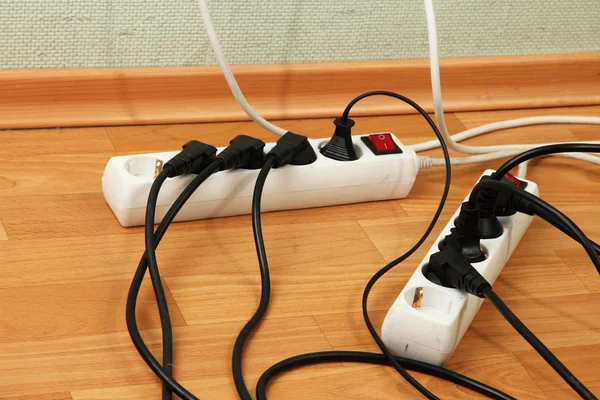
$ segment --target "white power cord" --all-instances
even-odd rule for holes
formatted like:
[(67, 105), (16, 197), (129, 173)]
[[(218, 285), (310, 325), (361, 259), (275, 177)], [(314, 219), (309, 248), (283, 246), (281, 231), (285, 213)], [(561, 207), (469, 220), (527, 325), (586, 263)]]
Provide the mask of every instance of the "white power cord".
[[(463, 157), (451, 157), (451, 165), (461, 165), (485, 162), (514, 156), (524, 151), (513, 149), (511, 150), (499, 151), (491, 153), (480, 154)], [(600, 163), (600, 157), (585, 153), (558, 153), (552, 155), (576, 159), (593, 163), (598, 164)], [(433, 158), (426, 156), (419, 156), (419, 168), (421, 169), (430, 168), (436, 166), (444, 166), (446, 161), (442, 158)], [(526, 174), (526, 168), (521, 173)], [(536, 145), (532, 147), (540, 147)]]
[[(493, 123), (465, 131), (452, 136), (448, 132), (444, 116), (441, 86), (438, 46), (437, 30), (433, 5), (433, 0), (424, 0), (427, 20), (430, 56), (430, 64), (434, 109), (437, 124), (448, 146), (454, 150), (469, 154), (479, 154), (477, 156), (458, 158), (453, 159), (453, 164), (462, 164), (480, 162), (511, 156), (525, 150), (540, 146), (540, 144), (517, 145), (513, 144), (492, 146), (468, 146), (457, 143), (458, 141), (483, 134), (492, 131), (530, 125), (566, 123), (573, 124), (600, 124), (600, 117), (579, 117), (557, 116), (523, 118)], [(574, 153), (558, 154), (559, 155), (600, 164), (600, 157), (588, 154)], [(422, 151), (439, 147), (439, 143), (431, 141), (408, 146), (417, 151)], [(444, 165), (439, 163), (441, 159), (431, 159), (433, 165)], [(520, 172), (525, 173), (526, 168)], [(596, 141), (588, 143), (600, 143)]]
[(528, 168), (529, 161), (526, 161), (520, 164), (519, 163), (517, 177), (520, 178), (524, 179), (526, 177)]
[(245, 113), (256, 123), (265, 129), (277, 135), (282, 136), (288, 131), (277, 126), (266, 120), (253, 109), (244, 96), (226, 60), (212, 21), (206, 0), (198, 0), (204, 25), (206, 31), (217, 59), (218, 64), (236, 100)]
[[(451, 136), (450, 137), (453, 142), (457, 142), (491, 132), (501, 130), (519, 127), (546, 124), (600, 124), (600, 117), (572, 116), (536, 116), (496, 122), (469, 129)], [(417, 152), (433, 149), (439, 147), (439, 141), (433, 140), (417, 144), (409, 145), (413, 150)], [(463, 146), (469, 148), (473, 147), (476, 149), (488, 149), (487, 152), (503, 150), (504, 145), (498, 146)], [(589, 143), (600, 143), (596, 140)], [(523, 145), (526, 146), (539, 146), (537, 145)], [(442, 110), (442, 121), (444, 119)]]

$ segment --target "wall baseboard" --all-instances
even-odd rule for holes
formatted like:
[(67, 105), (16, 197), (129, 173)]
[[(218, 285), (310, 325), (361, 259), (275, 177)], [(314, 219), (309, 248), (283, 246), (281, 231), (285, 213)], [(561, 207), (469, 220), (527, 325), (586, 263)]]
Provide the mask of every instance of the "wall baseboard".
[[(231, 121), (248, 119), (233, 98), (217, 66), (189, 67), (8, 71), (0, 71), (0, 129), (29, 128)], [(233, 70), (248, 100), (256, 110), (269, 119), (312, 118), (338, 116), (351, 98), (363, 92), (381, 89), (395, 91), (410, 97), (428, 110), (432, 110), (428, 60), (397, 60), (386, 61), (312, 64), (235, 66)], [(500, 109), (553, 107), (600, 104), (600, 53), (494, 57), (443, 59), (441, 63), (445, 108), (449, 112)], [(412, 113), (411, 109), (395, 100), (386, 98), (374, 98), (361, 102), (353, 111), (353, 115), (382, 115)]]

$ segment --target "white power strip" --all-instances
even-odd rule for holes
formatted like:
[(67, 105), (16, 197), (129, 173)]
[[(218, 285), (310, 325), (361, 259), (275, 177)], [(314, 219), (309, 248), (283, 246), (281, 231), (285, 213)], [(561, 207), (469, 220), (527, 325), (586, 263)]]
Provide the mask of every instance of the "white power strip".
[[(330, 139), (309, 139), (310, 144), (317, 154), (317, 160), (313, 164), (300, 166), (289, 165), (273, 170), (266, 181), (262, 202), (262, 211), (285, 210), (403, 198), (410, 192), (419, 169), (418, 159), (414, 151), (403, 145), (393, 134), (382, 133), (370, 135), (353, 136), (353, 143), (359, 159), (354, 161), (338, 161), (325, 157), (317, 150)], [(104, 197), (123, 227), (143, 225), (147, 199), (152, 183), (157, 159), (166, 163), (176, 152), (160, 153), (112, 157), (107, 164), (102, 180)], [(251, 213), (251, 198), (258, 170), (237, 169), (215, 173), (191, 197), (176, 217), (175, 221), (181, 221), (247, 214)], [(166, 180), (157, 199), (156, 222), (160, 221), (178, 196), (194, 177), (189, 175)], [(389, 138), (402, 151), (377, 155), (361, 138)], [(265, 152), (269, 151), (275, 144), (271, 142), (265, 146)]]
[[(439, 251), (438, 244), (449, 234), (460, 211), (457, 210), (392, 306), (385, 318), (382, 329), (382, 340), (390, 351), (395, 355), (443, 366), (450, 358), (483, 302), (483, 299), (455, 289), (443, 287), (428, 280), (423, 273), (423, 268), (427, 263), (431, 255)], [(483, 262), (472, 264), (485, 278), (490, 284), (494, 283), (515, 249), (532, 220), (533, 216), (517, 213), (511, 216), (499, 217), (504, 229), (503, 234), (495, 239), (485, 239), (480, 242), (487, 257)], [(537, 184), (528, 180), (525, 190), (535, 195), (539, 194)], [(416, 292), (420, 299), (419, 309), (413, 307)], [(487, 170), (484, 175), (492, 174), (493, 170)]]

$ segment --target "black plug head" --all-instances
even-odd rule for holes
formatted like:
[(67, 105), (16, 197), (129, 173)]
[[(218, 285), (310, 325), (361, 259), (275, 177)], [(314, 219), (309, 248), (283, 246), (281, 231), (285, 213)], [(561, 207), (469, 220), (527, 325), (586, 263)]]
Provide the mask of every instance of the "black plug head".
[(473, 295), (484, 298), (483, 292), (485, 287), (492, 287), (483, 276), (473, 267), (462, 253), (456, 249), (449, 248), (431, 255), (427, 268), (424, 272), (426, 278), (435, 283), (446, 287), (455, 288)]
[(304, 165), (312, 163), (316, 160), (316, 155), (312, 147), (309, 142), (307, 137), (290, 132), (286, 132), (277, 142), (274, 148), (269, 151), (266, 157), (273, 159), (273, 166), (276, 168), (289, 164), (298, 165)]
[(324, 156), (340, 161), (352, 161), (358, 159), (352, 142), (351, 129), (355, 123), (352, 119), (337, 118), (334, 122), (336, 128), (333, 136), (328, 143), (323, 146), (320, 151)]
[(455, 227), (451, 229), (451, 233), (444, 238), (438, 245), (439, 250), (443, 250), (450, 247), (460, 251), (470, 263), (475, 263), (485, 261), (486, 257), (480, 245), (480, 236), (468, 236), (463, 234)]
[(477, 199), (477, 204), (480, 210), (479, 227), (481, 238), (486, 239), (491, 239), (499, 237), (503, 234), (504, 229), (502, 226), (495, 213), (498, 196), (498, 192), (494, 190), (490, 190), (486, 188), (480, 190)]
[(460, 213), (454, 222), (456, 226), (451, 229), (451, 233), (445, 237), (443, 241), (439, 243), (439, 249), (444, 250), (448, 245), (458, 250), (467, 258), (469, 262), (474, 263), (484, 261), (486, 257), (480, 245), (481, 236), (479, 228), (480, 213), (478, 207), (471, 207), (468, 202), (464, 202), (461, 206)]
[(307, 165), (311, 164), (317, 160), (317, 156), (316, 153), (312, 147), (308, 146), (293, 158), (290, 163), (292, 165)]
[[(499, 192), (497, 196), (496, 201), (495, 216), (510, 216), (521, 210), (519, 210), (513, 207), (514, 196), (506, 192)], [(527, 187), (528, 183), (517, 178), (512, 175), (508, 173), (500, 179), (502, 182), (514, 185), (524, 190)], [(482, 182), (484, 180), (494, 179), (491, 175), (486, 175), (481, 178)]]
[(186, 174), (198, 174), (211, 163), (214, 161), (214, 156), (217, 150), (215, 147), (195, 140), (192, 140), (184, 145), (182, 151), (164, 164), (163, 170), (167, 171), (167, 176), (170, 178)]
[(224, 161), (220, 170), (224, 170), (240, 168), (251, 169), (256, 169), (262, 166), (264, 159), (264, 153), (263, 149), (266, 144), (260, 140), (247, 135), (239, 135), (230, 141), (230, 145), (215, 157)]
[(492, 216), (487, 218), (481, 218), (479, 224), (479, 228), (483, 239), (492, 239), (500, 237), (502, 234), (504, 229), (498, 218), (496, 216)]

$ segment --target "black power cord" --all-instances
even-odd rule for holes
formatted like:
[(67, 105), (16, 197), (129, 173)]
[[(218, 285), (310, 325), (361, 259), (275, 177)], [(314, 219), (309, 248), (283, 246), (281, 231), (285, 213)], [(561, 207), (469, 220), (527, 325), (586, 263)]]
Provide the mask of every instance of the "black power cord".
[(491, 175), (491, 179), (498, 180), (507, 174), (512, 169), (516, 167), (520, 164), (531, 159), (552, 154), (577, 152), (600, 153), (600, 144), (582, 143), (558, 143), (560, 144), (555, 144), (540, 146), (523, 152), (513, 157), (507, 161)]
[[(389, 353), (377, 335), (367, 315), (366, 321), (381, 344), (387, 354), (383, 354), (348, 351), (337, 351), (310, 353), (296, 356), (280, 362), (268, 369), (261, 377), (257, 386), (257, 398), (261, 400), (266, 399), (266, 390), (268, 382), (278, 374), (288, 369), (303, 365), (325, 362), (343, 361), (373, 363), (386, 365), (393, 364), (408, 377), (409, 382), (417, 387), (419, 391), (431, 399), (438, 399), (406, 372), (406, 368), (436, 376), (476, 391), (494, 399), (514, 399), (511, 396), (491, 387), (464, 376), (441, 367), (406, 359), (395, 357)], [(257, 325), (266, 312), (270, 295), (270, 282), (267, 257), (262, 232), (260, 209), (260, 203), (262, 192), (268, 173), (272, 166), (265, 164), (256, 182), (253, 198), (252, 215), (254, 237), (257, 251), (261, 274), (261, 297), (257, 311), (241, 332), (234, 348), (233, 366), (234, 380), (241, 399), (246, 400), (252, 399), (244, 382), (241, 365), (243, 346), (252, 329)], [(382, 94), (391, 96), (406, 102), (411, 105), (424, 116), (440, 140), (446, 161), (446, 181), (444, 191), (438, 209), (424, 235), (414, 247), (405, 254), (382, 269), (377, 278), (371, 280), (371, 288), (377, 279), (394, 266), (410, 256), (426, 239), (441, 214), (449, 189), (451, 173), (448, 152), (442, 137), (435, 125), (423, 109), (406, 97), (390, 92), (372, 92), (361, 96)]]
[[(382, 365), (389, 365), (389, 359), (383, 354), (354, 351), (324, 351), (294, 356), (279, 362), (265, 371), (259, 379), (256, 390), (258, 400), (267, 400), (266, 391), (268, 383), (279, 374), (285, 371), (295, 368), (319, 363), (336, 362), (351, 362), (366, 363)], [(460, 374), (444, 368), (418, 361), (400, 357), (395, 358), (404, 368), (440, 378), (495, 399), (506, 400), (514, 400), (516, 399), (492, 387)]]
[(543, 358), (581, 398), (588, 400), (597, 400), (597, 397), (578, 380), (566, 367), (518, 318), (492, 289), (490, 285), (484, 287), (482, 293), (490, 302), (513, 327)]
[[(148, 198), (145, 220), (145, 260), (148, 266), (155, 295), (161, 324), (163, 351), (163, 368), (166, 376), (172, 377), (173, 359), (172, 329), (166, 296), (162, 285), (155, 252), (156, 244), (154, 236), (154, 221), (158, 195), (161, 187), (167, 178), (173, 177), (201, 170), (217, 151), (215, 147), (196, 141), (191, 141), (184, 145), (182, 151), (167, 162), (152, 184)], [(171, 391), (167, 385), (163, 383), (162, 400), (172, 400)]]
[[(221, 170), (243, 167), (252, 168), (262, 163), (264, 142), (245, 135), (240, 135), (232, 140), (229, 146), (215, 157), (216, 148), (197, 141), (192, 141), (183, 146), (183, 150), (164, 165), (163, 169), (154, 181), (149, 194), (145, 223), (145, 238), (146, 250), (138, 266), (127, 298), (126, 317), (129, 334), (138, 352), (151, 369), (163, 382), (163, 400), (170, 399), (172, 391), (185, 400), (193, 400), (198, 399), (172, 378), (172, 329), (168, 312), (168, 308), (158, 269), (155, 250), (166, 231), (179, 211), (199, 186), (214, 173)], [(137, 298), (146, 270), (150, 270), (154, 290), (161, 320), (163, 351), (163, 367), (155, 358), (144, 343), (138, 328), (135, 313)], [(156, 232), (153, 231), (156, 206), (159, 190), (166, 179), (189, 173), (198, 174), (180, 195), (165, 215)]]
[[(149, 269), (153, 288), (155, 294), (162, 332), (163, 357), (162, 364), (166, 375), (172, 378), (173, 372), (173, 356), (172, 327), (166, 297), (160, 276), (156, 259), (154, 233), (154, 221), (156, 205), (159, 192), (162, 185), (168, 177), (168, 169), (163, 169), (156, 178), (151, 187), (146, 211), (145, 230), (145, 260)], [(172, 393), (169, 387), (163, 383), (162, 394), (162, 400), (172, 400)]]
[[(126, 314), (126, 319), (129, 333), (132, 340), (141, 357), (151, 369), (163, 382), (171, 391), (184, 400), (198, 400), (195, 396), (176, 381), (172, 377), (161, 365), (148, 348), (142, 338), (138, 327), (135, 314), (137, 299), (142, 282), (146, 271), (148, 267), (146, 253), (144, 253), (137, 268), (127, 297)], [(216, 160), (195, 177), (189, 185), (184, 190), (168, 211), (154, 234), (154, 248), (158, 247), (159, 243), (177, 214), (185, 203), (205, 180), (220, 169), (223, 164), (222, 160)]]
[(312, 150), (307, 138), (288, 131), (284, 136), (279, 139), (275, 147), (267, 154), (265, 162), (260, 171), (255, 184), (252, 200), (252, 225), (261, 278), (261, 294), (259, 304), (251, 319), (246, 323), (236, 338), (232, 355), (232, 372), (236, 389), (241, 399), (248, 400), (253, 400), (244, 381), (242, 365), (243, 352), (246, 341), (252, 332), (258, 325), (267, 311), (270, 298), (270, 278), (268, 264), (262, 231), (260, 214), (261, 200), (264, 186), (267, 177), (272, 168), (284, 166), (293, 162), (296, 157), (304, 155)]
[(371, 91), (358, 96), (349, 103), (345, 109), (341, 118), (344, 122), (348, 120), (348, 116), (353, 106), (363, 99), (368, 97), (380, 95), (395, 98), (409, 105), (419, 113), (427, 122), (435, 134), (440, 144), (445, 162), (445, 182), (443, 192), (437, 209), (429, 225), (417, 243), (405, 253), (391, 262), (374, 274), (365, 287), (362, 298), (362, 306), (363, 318), (368, 329), (371, 335), (383, 353), (388, 359), (391, 365), (414, 387), (425, 396), (430, 399), (437, 399), (437, 397), (423, 386), (407, 372), (386, 347), (373, 325), (368, 314), (368, 298), (371, 291), (376, 282), (384, 275), (393, 268), (411, 256), (414, 252), (418, 250), (428, 237), (435, 226), (443, 210), (450, 189), (451, 179), (451, 164), (448, 149), (441, 133), (433, 121), (426, 112), (416, 103), (410, 99), (404, 96), (393, 92), (385, 91)]
[(270, 299), (270, 277), (264, 241), (262, 231), (260, 212), (262, 193), (267, 176), (273, 167), (275, 162), (270, 157), (266, 161), (260, 172), (256, 181), (252, 199), (252, 224), (255, 244), (260, 271), (261, 281), (261, 292), (259, 304), (256, 311), (251, 318), (244, 326), (238, 335), (235, 342), (232, 357), (232, 370), (234, 382), (239, 395), (241, 399), (253, 400), (248, 390), (243, 377), (242, 364), (243, 352), (246, 341), (253, 330), (261, 321), (267, 311)]

